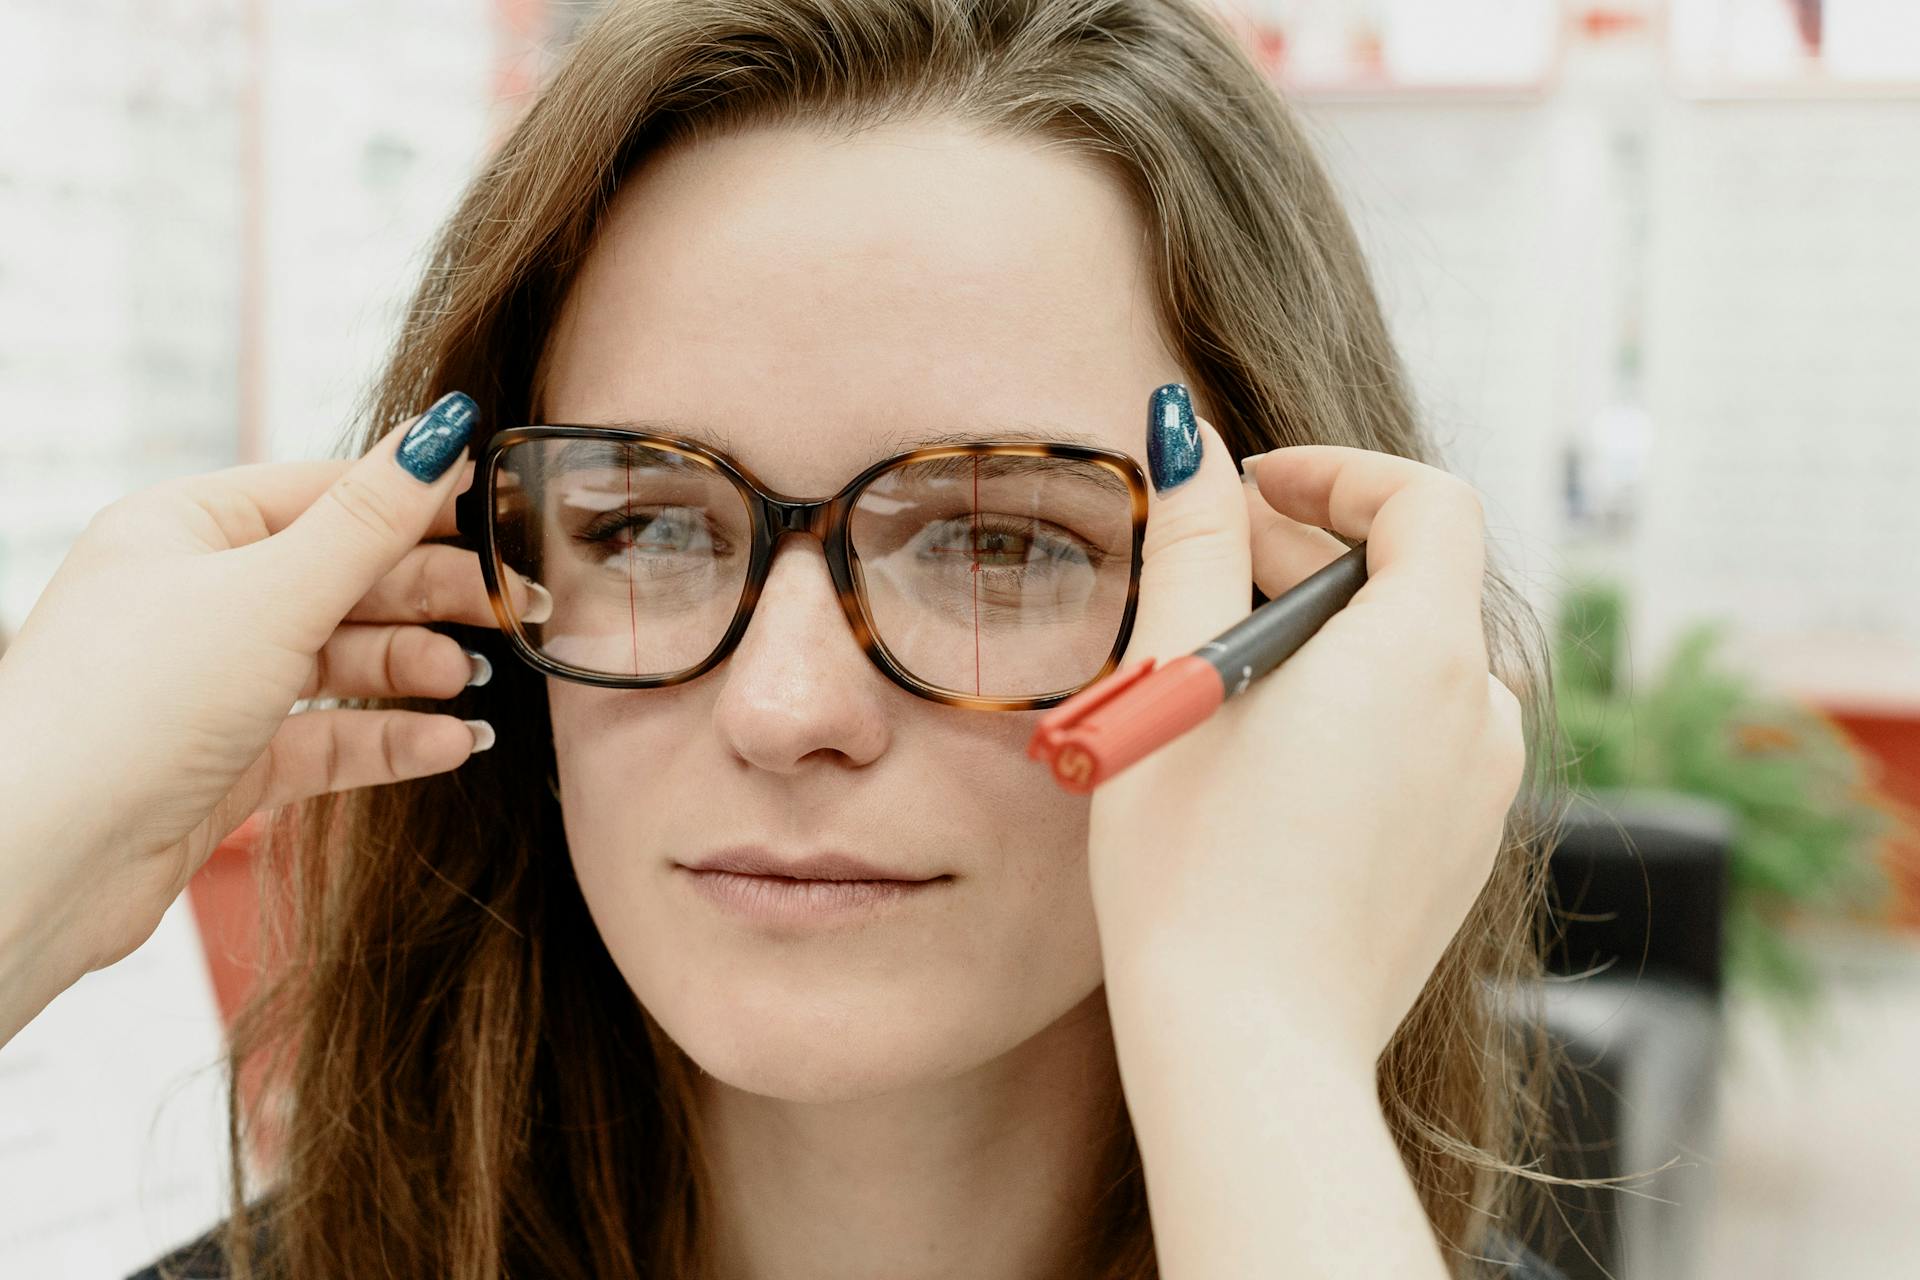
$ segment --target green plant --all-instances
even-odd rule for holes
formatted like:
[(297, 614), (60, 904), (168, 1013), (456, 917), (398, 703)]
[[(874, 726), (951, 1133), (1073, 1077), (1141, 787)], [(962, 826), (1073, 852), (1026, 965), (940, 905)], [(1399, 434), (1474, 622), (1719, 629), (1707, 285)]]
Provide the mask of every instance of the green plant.
[(1892, 825), (1876, 798), (1862, 757), (1838, 727), (1810, 705), (1766, 692), (1718, 660), (1725, 624), (1700, 622), (1680, 634), (1663, 669), (1641, 688), (1629, 676), (1626, 654), (1627, 608), (1622, 588), (1598, 578), (1580, 583), (1561, 598), (1553, 634), (1556, 702), (1572, 760), (1569, 781), (1582, 790), (1622, 787), (1663, 788), (1707, 797), (1725, 805), (1735, 817), (1726, 939), (1728, 979), (1805, 1012), (1817, 989), (1814, 967), (1784, 924), (1793, 911), (1865, 910), (1878, 906), (1888, 887), (1875, 850)]

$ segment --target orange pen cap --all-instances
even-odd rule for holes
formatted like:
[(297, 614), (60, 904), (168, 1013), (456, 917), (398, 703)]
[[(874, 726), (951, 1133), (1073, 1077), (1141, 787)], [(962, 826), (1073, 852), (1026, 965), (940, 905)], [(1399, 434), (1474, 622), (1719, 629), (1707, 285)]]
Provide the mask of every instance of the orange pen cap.
[(1220, 674), (1206, 660), (1189, 653), (1163, 663), (1150, 656), (1099, 681), (1042, 714), (1027, 747), (1028, 757), (1047, 762), (1056, 781), (1067, 791), (1084, 795), (1145, 755), (1208, 718), (1226, 698)]

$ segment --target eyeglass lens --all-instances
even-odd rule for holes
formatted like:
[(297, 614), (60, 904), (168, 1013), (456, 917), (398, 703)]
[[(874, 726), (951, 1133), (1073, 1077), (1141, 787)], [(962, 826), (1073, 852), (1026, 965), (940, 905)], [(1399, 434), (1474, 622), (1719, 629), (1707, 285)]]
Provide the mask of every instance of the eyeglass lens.
[[(905, 462), (878, 474), (858, 493), (849, 521), (849, 554), (871, 629), (892, 660), (918, 680), (943, 691), (992, 698), (1038, 698), (1091, 680), (1110, 655), (1126, 611), (1133, 543), (1132, 494), (1121, 473), (1094, 460), (974, 452)], [(506, 447), (496, 463), (494, 542), (505, 565), (544, 584), (555, 600), (548, 619), (522, 628), (537, 651), (555, 662), (595, 675), (658, 677), (691, 667), (711, 656), (735, 617), (747, 582), (754, 534), (747, 496), (730, 477), (700, 458), (633, 442), (580, 438), (535, 438)]]

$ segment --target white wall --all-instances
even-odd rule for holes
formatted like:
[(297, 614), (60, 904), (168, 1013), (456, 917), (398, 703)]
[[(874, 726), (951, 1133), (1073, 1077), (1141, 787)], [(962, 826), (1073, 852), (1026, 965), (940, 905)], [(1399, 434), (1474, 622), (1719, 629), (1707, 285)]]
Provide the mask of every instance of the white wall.
[[(16, 628), (93, 512), (122, 494), (169, 476), (213, 470), (240, 461), (246, 361), (255, 360), (261, 457), (310, 457), (329, 453), (384, 352), (428, 238), (482, 157), (496, 119), (491, 93), (498, 48), (494, 0), (5, 0), (0, 15), (0, 319), (0, 627)], [(124, 962), (81, 980), (0, 1053), (0, 1276), (123, 1276), (225, 1214), (225, 1088), (219, 1022), (188, 900), (182, 897), (152, 940)], [(258, 88), (259, 171), (248, 166), (249, 88)], [(258, 255), (248, 253), (249, 198), (262, 236)], [(249, 284), (264, 303), (250, 324)]]
[[(288, 459), (328, 454), (380, 361), (430, 236), (483, 156), (496, 118), (491, 79), (500, 50), (492, 0), (87, 0), (10, 0), (0, 8), (0, 43), (9, 67), (0, 83), (0, 455), (0, 626), (17, 627), (89, 515), (116, 497), (167, 476), (211, 470), (239, 462), (246, 361), (257, 358), (260, 456)], [(248, 167), (247, 91), (257, 85), (260, 171)], [(257, 200), (262, 252), (248, 255), (248, 201)], [(243, 300), (252, 285), (264, 303), (253, 326)]]

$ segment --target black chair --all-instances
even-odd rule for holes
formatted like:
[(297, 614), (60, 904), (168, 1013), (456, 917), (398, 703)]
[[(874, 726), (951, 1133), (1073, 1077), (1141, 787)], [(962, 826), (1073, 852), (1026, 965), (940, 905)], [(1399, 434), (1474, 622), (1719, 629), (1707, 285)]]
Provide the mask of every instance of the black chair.
[(1575, 1280), (1676, 1280), (1694, 1275), (1711, 1188), (1719, 1071), (1723, 1049), (1723, 944), (1734, 816), (1727, 807), (1697, 796), (1658, 790), (1604, 790), (1575, 800), (1562, 824), (1549, 861), (1557, 939), (1546, 958), (1549, 975), (1539, 992), (1548, 1031), (1567, 1051), (1567, 1069), (1555, 1080), (1555, 1142), (1546, 1154), (1545, 1171), (1563, 1176), (1604, 1177), (1641, 1173), (1680, 1157), (1669, 1169), (1627, 1184), (1628, 1188), (1551, 1188), (1556, 1204), (1526, 1235), (1526, 1243)]

